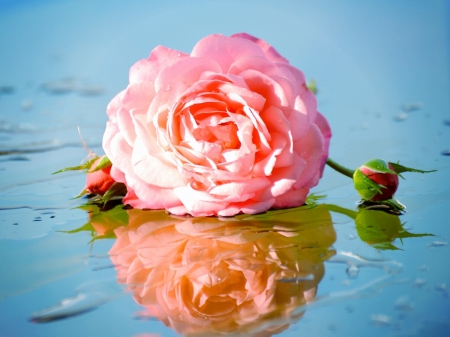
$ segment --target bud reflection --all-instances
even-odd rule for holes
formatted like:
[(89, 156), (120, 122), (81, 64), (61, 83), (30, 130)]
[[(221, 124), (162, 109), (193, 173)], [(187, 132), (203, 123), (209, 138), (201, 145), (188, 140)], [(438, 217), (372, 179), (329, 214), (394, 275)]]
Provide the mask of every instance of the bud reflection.
[(133, 292), (134, 300), (147, 309), (140, 315), (155, 317), (183, 335), (204, 335), (238, 333), (246, 335), (260, 334), (269, 336), (285, 330), (292, 321), (298, 320), (302, 314), (298, 308), (314, 299), (318, 285), (324, 274), (324, 261), (335, 253), (330, 247), (336, 239), (329, 212), (324, 204), (310, 209), (301, 208), (271, 212), (261, 215), (221, 219), (215, 218), (173, 218), (160, 211), (128, 210), (129, 226), (114, 229), (117, 239), (110, 251), (111, 259), (116, 267), (119, 282), (125, 284)]
[(377, 210), (367, 209), (363, 207), (359, 207), (357, 211), (350, 210), (336, 205), (328, 204), (327, 206), (330, 211), (346, 215), (354, 219), (356, 230), (360, 239), (375, 248), (385, 250), (398, 250), (399, 248), (392, 243), (396, 240), (414, 237), (433, 236), (432, 234), (424, 233), (409, 233), (404, 227), (404, 223), (401, 223), (399, 215), (391, 214), (381, 210)]

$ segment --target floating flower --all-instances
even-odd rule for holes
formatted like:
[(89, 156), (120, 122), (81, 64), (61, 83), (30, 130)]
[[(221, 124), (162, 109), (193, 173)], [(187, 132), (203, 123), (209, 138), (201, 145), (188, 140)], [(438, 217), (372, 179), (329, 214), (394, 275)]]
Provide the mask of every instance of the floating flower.
[(165, 209), (174, 214), (201, 216), (215, 215), (230, 216), (240, 213), (259, 213), (272, 208), (284, 208), (302, 205), (310, 189), (318, 183), (327, 157), (331, 132), (327, 121), (317, 110), (316, 98), (306, 85), (303, 73), (293, 66), (272, 47), (264, 41), (244, 33), (231, 36), (211, 35), (200, 40), (189, 55), (160, 45), (152, 51), (149, 57), (138, 62), (131, 68), (128, 87), (117, 95), (108, 105), (107, 112), (109, 118), (103, 140), (103, 147), (112, 164), (111, 175), (113, 179), (126, 185), (127, 193), (122, 202), (141, 209)]

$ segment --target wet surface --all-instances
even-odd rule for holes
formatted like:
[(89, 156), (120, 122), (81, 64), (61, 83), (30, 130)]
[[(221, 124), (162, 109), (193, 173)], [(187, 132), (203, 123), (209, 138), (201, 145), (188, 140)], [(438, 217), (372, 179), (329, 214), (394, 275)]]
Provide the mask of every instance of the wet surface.
[[(450, 194), (449, 9), (445, 1), (410, 4), (406, 0), (387, 5), (325, 2), (314, 4), (287, 1), (276, 5), (268, 1), (253, 3), (192, 1), (171, 6), (149, 2), (134, 2), (125, 6), (117, 1), (45, 1), (37, 5), (26, 1), (0, 3), (0, 232), (0, 253), (3, 261), (0, 288), (0, 329), (2, 336), (209, 336), (213, 335), (348, 336), (418, 336), (450, 334), (450, 271), (448, 267), (450, 230), (447, 211), (450, 203)], [(319, 110), (329, 119), (333, 132), (330, 154), (333, 159), (354, 168), (375, 157), (426, 170), (439, 170), (426, 175), (406, 173), (395, 196), (408, 208), (401, 217), (378, 210), (357, 208), (358, 197), (349, 179), (327, 168), (314, 194), (326, 196), (315, 200), (316, 206), (229, 219), (172, 217), (162, 212), (145, 212), (114, 207), (102, 212), (95, 206), (82, 206), (88, 199), (72, 199), (84, 188), (84, 175), (75, 173), (51, 174), (64, 167), (78, 165), (88, 154), (83, 142), (93, 151), (102, 155), (101, 143), (106, 119), (105, 108), (112, 97), (126, 86), (129, 67), (159, 44), (188, 52), (199, 38), (217, 32), (229, 35), (243, 30), (265, 39), (317, 84)]]

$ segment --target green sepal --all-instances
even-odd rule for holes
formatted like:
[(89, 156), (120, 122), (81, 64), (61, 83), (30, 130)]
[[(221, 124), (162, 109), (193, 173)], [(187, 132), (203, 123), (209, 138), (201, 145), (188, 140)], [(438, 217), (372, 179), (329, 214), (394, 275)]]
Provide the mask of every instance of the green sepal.
[(106, 155), (100, 157), (101, 159), (97, 165), (94, 169), (88, 171), (87, 173), (92, 173), (100, 170), (104, 168), (106, 168), (112, 165), (112, 163)]
[(325, 198), (327, 196), (325, 195), (319, 195), (312, 193), (309, 195), (308, 195), (305, 201), (305, 205), (307, 208), (311, 208), (317, 206), (317, 202), (320, 200)]
[(404, 179), (401, 173), (408, 172), (410, 172), (423, 173), (421, 174), (435, 172), (438, 170), (430, 170), (426, 171), (412, 168), (404, 166), (399, 164), (399, 162), (395, 163), (389, 162), (389, 163), (394, 169), (399, 176)]
[(56, 174), (68, 171), (83, 171), (88, 172), (93, 164), (99, 157), (97, 156), (89, 160), (83, 164), (77, 166), (67, 167), (65, 168), (52, 173), (52, 174)]
[(313, 79), (311, 79), (307, 85), (308, 89), (314, 93), (314, 95), (317, 95), (318, 90), (317, 86), (317, 82)]
[(401, 203), (396, 199), (392, 198), (384, 200), (382, 200), (378, 201), (379, 204), (386, 205), (397, 211), (402, 212), (406, 210), (406, 206)]
[(405, 205), (404, 205), (397, 200), (393, 198), (388, 199), (376, 201), (366, 200), (362, 200), (360, 204), (359, 205), (360, 208), (363, 208), (369, 210), (377, 210), (382, 211), (393, 214), (399, 215), (403, 214), (406, 210), (406, 209)]
[(72, 200), (81, 198), (82, 197), (89, 194), (89, 193), (90, 192), (85, 189), (83, 189), (78, 195), (72, 198)]
[(379, 173), (384, 173), (397, 174), (399, 173), (390, 169), (387, 162), (383, 160), (379, 159), (372, 159), (363, 164), (363, 166), (368, 168), (373, 171)]
[[(89, 202), (76, 208), (84, 210), (90, 214), (90, 220), (82, 226), (73, 230), (63, 231), (58, 231), (67, 234), (74, 234), (82, 232), (88, 232), (92, 238), (88, 244), (100, 239), (104, 239), (117, 238), (113, 230), (119, 227), (127, 226), (129, 221), (128, 214), (121, 203), (108, 210), (102, 210), (100, 205)], [(102, 224), (104, 233), (103, 235), (98, 234), (95, 228), (95, 224)]]
[(69, 234), (73, 234), (78, 233), (83, 231), (87, 231), (91, 233), (92, 236), (94, 236), (95, 230), (90, 222), (87, 222), (82, 226), (78, 228), (71, 230), (62, 230), (57, 232), (59, 232)]
[(370, 200), (377, 194), (382, 192), (381, 188), (387, 188), (379, 185), (373, 181), (360, 171), (360, 169), (356, 169), (354, 173), (353, 178), (354, 182), (354, 186), (358, 193), (359, 193), (363, 200)]
[(126, 194), (127, 190), (126, 191), (126, 186), (122, 183), (115, 182), (101, 198), (101, 203), (102, 201), (104, 205), (113, 198), (116, 197), (122, 197)]

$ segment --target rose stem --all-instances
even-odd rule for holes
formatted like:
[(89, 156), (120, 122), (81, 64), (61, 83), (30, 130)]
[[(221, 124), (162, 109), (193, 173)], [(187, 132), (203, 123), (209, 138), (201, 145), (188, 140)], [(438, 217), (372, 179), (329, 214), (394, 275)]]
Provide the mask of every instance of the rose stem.
[(331, 159), (329, 157), (326, 162), (326, 164), (338, 172), (344, 175), (353, 179), (354, 170), (351, 170), (343, 166), (342, 166)]
[(325, 204), (328, 210), (332, 212), (337, 212), (335, 213), (343, 214), (353, 219), (355, 219), (357, 215), (357, 212), (335, 205), (331, 204)]

